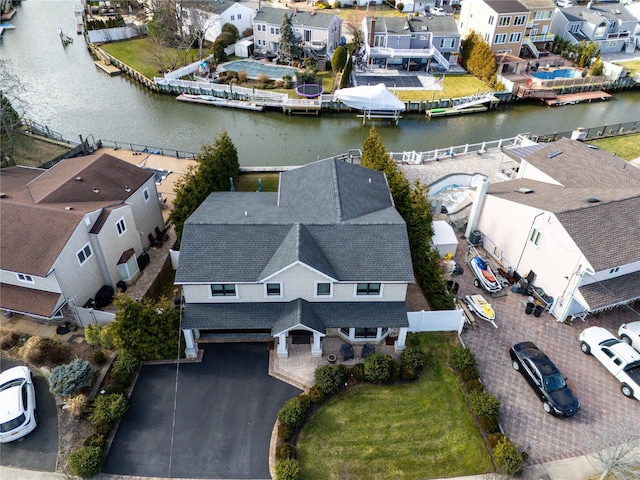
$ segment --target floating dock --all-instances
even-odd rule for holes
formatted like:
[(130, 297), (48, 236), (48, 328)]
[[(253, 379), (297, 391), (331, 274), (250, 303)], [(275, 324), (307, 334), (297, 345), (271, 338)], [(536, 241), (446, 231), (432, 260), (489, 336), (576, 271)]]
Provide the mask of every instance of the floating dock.
[(176, 100), (181, 101), (200, 104), (225, 107), (233, 108), (256, 111), (262, 111), (264, 107), (263, 105), (259, 105), (240, 100), (234, 100), (216, 97), (208, 95), (196, 95), (182, 94), (175, 98)]
[(550, 106), (558, 106), (574, 104), (586, 102), (599, 101), (605, 101), (610, 99), (611, 95), (603, 91), (587, 91), (585, 92), (581, 92), (569, 94), (561, 94), (554, 98), (547, 98), (543, 99), (543, 102)]
[(121, 70), (115, 66), (110, 63), (105, 62), (105, 60), (98, 60), (93, 63), (98, 67), (98, 68), (102, 70), (106, 73), (112, 76), (121, 74)]
[(459, 115), (471, 113), (475, 113), (486, 112), (489, 108), (485, 106), (471, 106), (473, 107), (459, 108), (452, 107), (431, 109), (426, 112), (427, 117), (432, 118), (448, 116)]

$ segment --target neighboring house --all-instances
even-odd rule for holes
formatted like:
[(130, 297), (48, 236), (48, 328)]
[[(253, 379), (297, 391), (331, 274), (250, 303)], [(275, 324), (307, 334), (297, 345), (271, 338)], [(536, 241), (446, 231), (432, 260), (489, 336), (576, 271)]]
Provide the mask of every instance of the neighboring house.
[(554, 299), (549, 312), (560, 322), (570, 317), (593, 313), (629, 303), (640, 298), (640, 250), (637, 246), (640, 229), (640, 169), (607, 152), (596, 150), (576, 140), (563, 139), (556, 142), (505, 150), (506, 155), (519, 162), (516, 179), (490, 185), (482, 204), (477, 227), (483, 234), (484, 248), (503, 265), (526, 277), (529, 271), (535, 272), (534, 284)]
[(185, 304), (182, 323), (187, 357), (197, 356), (197, 339), (242, 339), (256, 341), (277, 339), (278, 356), (287, 357), (289, 343), (308, 343), (313, 356), (322, 356), (322, 338), (328, 335), (338, 335), (348, 342), (378, 342), (392, 334), (397, 335), (396, 350), (404, 349), (408, 324), (405, 300), (408, 284), (414, 281), (411, 259), (405, 222), (396, 210), (384, 174), (339, 160), (323, 160), (280, 174), (279, 192), (213, 192), (185, 223), (175, 284), (182, 286)]
[(23, 167), (9, 167), (1, 170), (2, 192), (0, 202), (2, 240), (0, 244), (0, 309), (6, 312), (22, 313), (39, 318), (59, 318), (61, 309), (68, 303), (83, 305), (105, 284), (115, 289), (119, 280), (129, 284), (139, 276), (137, 258), (149, 244), (148, 236), (164, 225), (154, 179), (154, 172), (137, 167), (106, 154), (98, 154), (64, 160), (48, 170)]
[(408, 15), (407, 17), (365, 17), (362, 22), (362, 33), (365, 44), (365, 58), (371, 63), (391, 68), (404, 69), (427, 69), (432, 68), (445, 71), (449, 69), (450, 63), (456, 64), (460, 43), (460, 37), (453, 16), (436, 16), (428, 17)]
[(183, 4), (184, 11), (183, 20), (185, 26), (185, 30), (188, 31), (192, 28), (199, 28), (205, 31), (204, 39), (210, 42), (214, 42), (221, 33), (224, 25), (228, 23), (234, 25), (237, 29), (239, 34), (242, 35), (244, 31), (252, 27), (252, 20), (255, 15), (255, 10), (246, 3), (238, 1), (226, 0), (218, 0), (214, 1), (206, 2), (206, 10), (197, 8), (189, 3)]
[(459, 27), (462, 37), (465, 38), (473, 31), (479, 34), (490, 46), (493, 53), (508, 53), (516, 55), (520, 54), (532, 15), (526, 6), (515, 0), (465, 0), (462, 4), (459, 21)]
[(253, 21), (254, 43), (257, 50), (265, 52), (278, 52), (280, 37), (280, 30), (284, 15), (290, 15), (295, 36), (301, 43), (303, 53), (311, 55), (325, 55), (330, 57), (339, 44), (341, 35), (342, 21), (337, 15), (333, 14), (316, 13), (315, 11), (303, 11), (263, 7), (257, 13)]
[(638, 27), (638, 19), (629, 13), (623, 5), (607, 3), (594, 5), (590, 3), (587, 7), (578, 6), (556, 10), (551, 27), (551, 31), (559, 36), (576, 44), (582, 41), (594, 41), (600, 49), (601, 54), (614, 53), (632, 53), (636, 46), (636, 38), (635, 33)]
[(530, 14), (522, 44), (519, 56), (524, 58), (529, 57), (539, 58), (542, 52), (549, 52), (552, 48), (555, 36), (551, 31), (551, 23), (556, 6), (553, 0), (518, 0), (529, 10)]

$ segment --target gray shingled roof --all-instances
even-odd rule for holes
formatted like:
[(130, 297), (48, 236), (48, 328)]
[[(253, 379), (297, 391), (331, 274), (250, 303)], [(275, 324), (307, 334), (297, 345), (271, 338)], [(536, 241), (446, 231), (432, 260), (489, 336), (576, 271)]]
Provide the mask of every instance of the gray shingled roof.
[(406, 303), (402, 302), (320, 302), (314, 303), (299, 299), (292, 302), (197, 304), (191, 304), (185, 309), (181, 328), (188, 329), (197, 328), (207, 330), (270, 329), (274, 335), (301, 323), (322, 333), (328, 328), (354, 327), (358, 328), (397, 327), (407, 327)]
[[(578, 6), (560, 9), (560, 13), (566, 17), (570, 22), (587, 22), (596, 25), (602, 21), (603, 17), (610, 21), (618, 21), (627, 22), (636, 20), (634, 16), (620, 3), (608, 3), (590, 7)], [(615, 9), (619, 13), (614, 12)]]
[(634, 300), (640, 299), (640, 271), (621, 276), (580, 287), (579, 291), (585, 299), (591, 312), (605, 309), (616, 305), (629, 303)]
[(296, 27), (327, 28), (331, 23), (336, 15), (330, 14), (298, 10), (297, 11), (277, 8), (262, 7), (257, 13), (253, 22), (266, 22), (267, 24), (280, 26), (283, 20), (284, 14), (290, 14), (293, 26)]
[(516, 0), (485, 0), (485, 3), (498, 13), (516, 13), (523, 12), (521, 13), (529, 12), (527, 8)]
[(353, 282), (362, 281), (413, 282), (413, 274), (405, 223), (393, 206), (384, 174), (337, 160), (326, 160), (308, 165), (281, 175), (279, 202), (277, 194), (261, 192), (213, 192), (184, 225), (180, 260), (175, 283), (257, 282), (296, 261), (300, 261), (339, 281)]

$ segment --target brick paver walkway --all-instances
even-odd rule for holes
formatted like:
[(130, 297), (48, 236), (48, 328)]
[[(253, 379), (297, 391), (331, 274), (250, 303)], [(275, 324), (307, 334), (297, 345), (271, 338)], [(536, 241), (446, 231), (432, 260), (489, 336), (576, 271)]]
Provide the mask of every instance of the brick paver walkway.
[[(478, 330), (465, 329), (461, 338), (477, 357), (480, 375), (488, 390), (501, 400), (500, 421), (507, 436), (529, 454), (528, 463), (534, 464), (576, 456), (601, 449), (605, 441), (614, 442), (616, 432), (635, 430), (640, 423), (640, 402), (624, 397), (620, 391), (620, 384), (596, 359), (581, 352), (578, 339), (579, 333), (588, 326), (597, 325), (604, 326), (616, 335), (620, 323), (640, 320), (640, 312), (626, 307), (603, 313), (597, 318), (589, 315), (584, 323), (577, 318), (572, 325), (558, 322), (546, 312), (539, 317), (525, 314), (526, 297), (505, 289), (506, 295), (495, 299), (483, 294), (494, 307), (498, 329), (480, 320)], [(521, 375), (512, 369), (508, 351), (511, 346), (522, 341), (532, 341), (548, 354), (563, 374), (581, 403), (581, 410), (573, 417), (567, 419), (554, 417), (544, 412), (541, 403)], [(459, 297), (479, 291), (473, 284), (473, 275), (468, 266), (464, 264), (465, 274), (454, 279), (460, 284)], [(462, 242), (458, 248), (458, 259), (463, 265), (466, 246)]]

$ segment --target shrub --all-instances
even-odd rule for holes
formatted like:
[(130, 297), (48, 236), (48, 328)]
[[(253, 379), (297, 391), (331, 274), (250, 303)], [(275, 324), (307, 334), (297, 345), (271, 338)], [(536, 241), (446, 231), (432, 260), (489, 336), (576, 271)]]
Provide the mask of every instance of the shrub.
[(317, 2), (316, 0), (315, 6), (319, 8), (320, 9), (326, 9), (331, 8), (326, 0), (318, 0)]
[(423, 368), (426, 362), (426, 356), (424, 352), (421, 348), (414, 346), (410, 346), (403, 351), (401, 355), (401, 360), (403, 364), (407, 364), (413, 367), (414, 370), (419, 371)]
[(84, 334), (87, 344), (94, 346), (95, 345), (100, 345), (100, 334), (101, 326), (97, 324), (92, 324), (84, 327)]
[(400, 2), (396, 4), (396, 7), (398, 11), (402, 12), (404, 9), (404, 4)]
[(69, 364), (58, 366), (53, 369), (49, 378), (50, 391), (56, 395), (67, 396), (83, 388), (90, 386), (93, 380), (94, 370), (90, 363), (84, 360), (76, 359)]
[(450, 363), (453, 368), (457, 370), (461, 370), (467, 367), (476, 365), (476, 359), (473, 353), (469, 349), (462, 347), (453, 347), (450, 352)]
[(343, 365), (326, 365), (319, 367), (315, 370), (314, 375), (316, 384), (325, 395), (331, 395), (343, 389), (348, 378), (348, 370)]
[(345, 67), (347, 60), (348, 50), (343, 46), (338, 46), (334, 51), (331, 60), (332, 69), (334, 74), (339, 73)]
[(71, 356), (71, 349), (60, 342), (47, 338), (36, 336), (32, 336), (19, 348), (18, 354), (23, 361), (39, 366), (50, 365), (59, 365), (68, 362)]
[(103, 351), (101, 350), (97, 350), (99, 351), (95, 351), (92, 355), (92, 362), (98, 365), (103, 365), (106, 361), (106, 357)]
[(293, 435), (294, 431), (294, 429), (289, 425), (281, 423), (279, 423), (278, 426), (278, 438), (282, 440), (283, 441), (287, 441), (291, 439)]
[(275, 456), (276, 454), (276, 460), (291, 459), (296, 459), (296, 450), (294, 446), (289, 443), (282, 443), (276, 447)]
[(311, 401), (309, 395), (305, 394), (301, 394), (297, 397), (302, 407), (305, 411), (305, 412), (308, 411), (311, 405)]
[(20, 338), (20, 336), (13, 332), (2, 332), (0, 335), (0, 349), (7, 350), (17, 345)]
[(373, 383), (382, 383), (388, 381), (390, 377), (390, 360), (384, 355), (380, 353), (373, 353), (366, 358), (364, 364), (364, 375), (367, 380)]
[(411, 365), (407, 364), (402, 364), (401, 369), (401, 375), (402, 379), (408, 381), (413, 380), (418, 377), (417, 376), (417, 372), (416, 371)]
[(499, 432), (495, 432), (497, 433), (492, 433), (488, 435), (488, 442), (491, 449), (492, 450), (494, 450), (496, 446), (501, 440), (506, 438), (505, 435)]
[(106, 437), (108, 436), (111, 430), (111, 424), (103, 422), (97, 422), (99, 423), (94, 423), (94, 433), (102, 435)]
[(115, 342), (114, 338), (115, 334), (113, 323), (105, 326), (101, 327), (100, 332), (100, 345), (105, 348), (109, 349), (113, 349), (115, 346)]
[(119, 352), (117, 357), (113, 365), (114, 371), (121, 372), (131, 375), (136, 371), (139, 366), (140, 362), (136, 356), (129, 352)]
[(298, 480), (300, 476), (300, 466), (298, 460), (291, 458), (278, 461), (275, 466), (276, 480)]
[(70, 414), (77, 417), (81, 415), (86, 412), (88, 404), (87, 397), (81, 393), (76, 395), (72, 396), (65, 399), (66, 409)]
[(246, 71), (239, 71), (238, 73), (238, 77), (239, 81), (243, 83), (246, 82), (247, 78), (248, 75)]
[(83, 445), (86, 447), (96, 447), (103, 448), (106, 442), (106, 437), (102, 434), (94, 432), (85, 440)]
[(339, 9), (341, 5), (339, 1), (337, 0), (333, 2), (332, 7), (335, 9)]
[(309, 399), (310, 399), (311, 403), (316, 404), (321, 403), (324, 399), (324, 394), (320, 388), (316, 385), (314, 385), (314, 386), (310, 388), (308, 395)]
[(494, 461), (499, 472), (508, 475), (518, 476), (522, 473), (524, 465), (523, 457), (517, 446), (510, 442), (506, 437), (498, 442), (493, 452)]
[(392, 360), (391, 362), (390, 360), (390, 378), (393, 380), (400, 378), (401, 374), (401, 364), (396, 361)]
[(258, 82), (262, 84), (266, 84), (269, 83), (270, 79), (268, 75), (264, 73), (260, 73), (258, 77)]
[(358, 382), (362, 382), (365, 380), (364, 369), (364, 365), (363, 363), (359, 363), (354, 365), (351, 369), (351, 373), (356, 381)]
[(278, 419), (280, 423), (283, 423), (288, 425), (295, 429), (302, 425), (307, 415), (308, 408), (304, 408), (303, 404), (297, 396), (288, 400), (281, 409), (278, 414)]
[(126, 396), (131, 382), (131, 375), (125, 372), (116, 372), (113, 377), (111, 385), (107, 388), (106, 393), (109, 394), (121, 394)]
[(92, 413), (90, 418), (93, 423), (106, 423), (111, 424), (124, 415), (128, 407), (126, 398), (120, 394), (110, 394), (99, 396), (95, 399)]
[(473, 379), (466, 382), (465, 387), (467, 393), (484, 390), (484, 385), (477, 379)]
[(489, 434), (496, 433), (500, 431), (498, 418), (497, 415), (489, 415), (487, 416), (478, 417), (478, 424), (482, 430)]
[(472, 380), (476, 380), (480, 377), (479, 376), (478, 372), (475, 366), (469, 366), (460, 370), (460, 377), (462, 381), (467, 382)]
[(68, 462), (70, 470), (74, 474), (84, 478), (91, 477), (99, 473), (102, 467), (104, 456), (103, 450), (99, 447), (89, 447), (85, 446), (70, 454)]
[(487, 391), (483, 390), (481, 391), (476, 391), (469, 394), (468, 399), (470, 409), (473, 415), (477, 417), (481, 417), (496, 416), (498, 413), (500, 402), (496, 397)]

